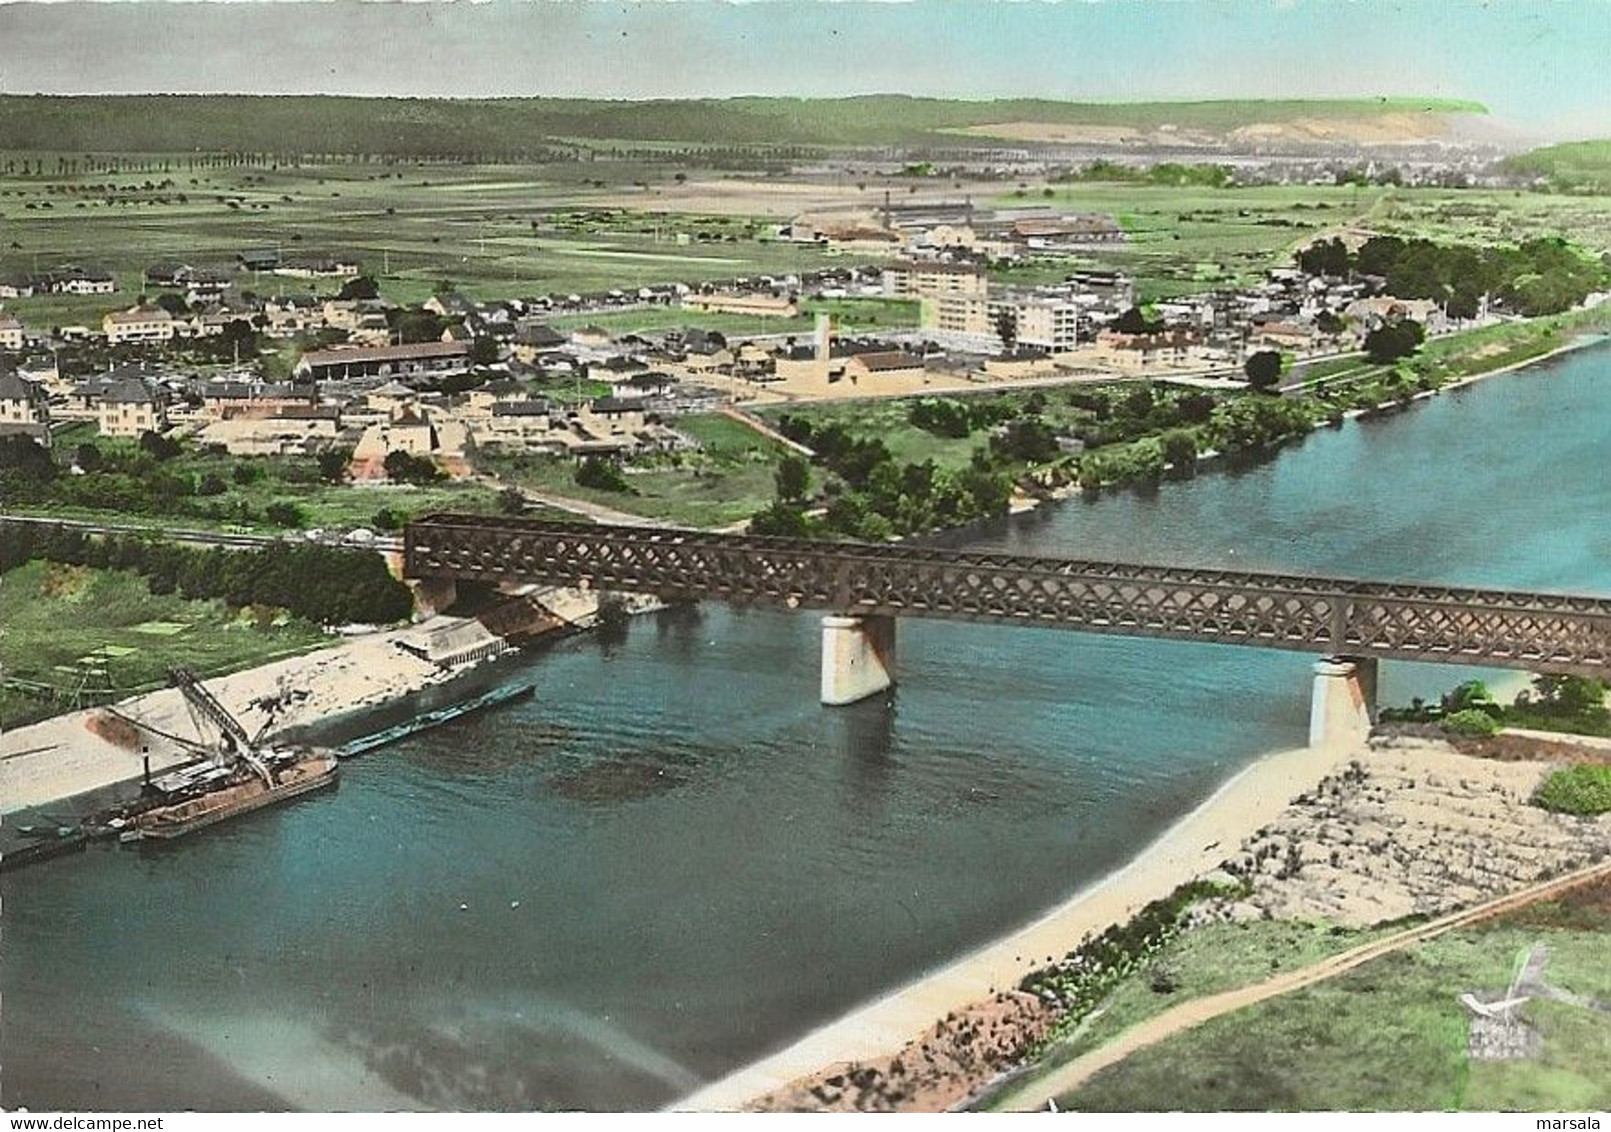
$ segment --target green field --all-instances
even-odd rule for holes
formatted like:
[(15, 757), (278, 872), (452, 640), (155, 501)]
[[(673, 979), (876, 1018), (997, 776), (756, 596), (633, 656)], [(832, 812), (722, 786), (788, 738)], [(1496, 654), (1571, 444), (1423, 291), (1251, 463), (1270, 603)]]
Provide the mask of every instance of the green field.
[(765, 317), (656, 306), (638, 310), (558, 317), (549, 322), (556, 330), (570, 330), (586, 326), (598, 326), (617, 334), (646, 333), (676, 329), (696, 328), (728, 335), (808, 335), (813, 331), (817, 313), (829, 314), (839, 330), (911, 329), (918, 324), (920, 310), (917, 302), (894, 299), (867, 298), (811, 301), (800, 303), (801, 314), (796, 317)]
[[(134, 441), (97, 437), (93, 425), (74, 425), (58, 433), (53, 453), (64, 465), (71, 462), (81, 441), (94, 444), (107, 462), (108, 473), (57, 479), (70, 496), (58, 495), (51, 501), (8, 505), (13, 512), (122, 523), (143, 522), (209, 529), (280, 530), (263, 512), (272, 503), (291, 503), (302, 510), (304, 528), (374, 527), (378, 511), (385, 509), (412, 516), (434, 511), (493, 513), (497, 510), (497, 491), (483, 484), (461, 481), (426, 486), (329, 484), (321, 481), (316, 460), (307, 457), (243, 458), (202, 450), (189, 441), (178, 456), (159, 463), (142, 454)], [(192, 493), (172, 496), (141, 491), (139, 485), (158, 473), (192, 485)], [(193, 488), (213, 476), (224, 489), (216, 494), (197, 494)], [(242, 467), (252, 474), (246, 483), (236, 473)]]
[[(273, 169), (188, 169), (177, 159), (152, 159), (157, 170), (131, 174), (0, 175), (0, 221), (8, 237), (0, 252), (0, 274), (48, 270), (69, 262), (112, 271), (120, 281), (117, 295), (10, 299), (5, 309), (40, 327), (99, 322), (99, 314), (132, 304), (141, 292), (144, 268), (162, 259), (216, 266), (228, 265), (247, 247), (278, 247), (285, 256), (352, 255), (382, 280), (383, 294), (400, 303), (421, 303), (446, 279), (480, 300), (538, 294), (634, 289), (646, 285), (804, 272), (833, 262), (818, 248), (763, 240), (768, 225), (729, 217), (602, 211), (596, 219), (577, 222), (572, 207), (635, 182), (672, 183), (671, 168), (600, 162), (595, 185), (576, 178), (577, 166), (556, 165), (505, 167), (355, 164)], [(339, 283), (243, 273), (236, 286), (262, 295), (332, 293)], [(120, 187), (108, 194), (97, 188), (110, 182)]]
[[(84, 681), (84, 668), (105, 667), (107, 681), (121, 693), (164, 686), (166, 668), (180, 664), (206, 675), (241, 669), (325, 646), (332, 641), (315, 626), (271, 611), (232, 613), (219, 602), (189, 601), (175, 595), (151, 595), (144, 579), (131, 572), (98, 570), (34, 561), (0, 575), (0, 667), (7, 679), (53, 686), (66, 694)], [(0, 726), (17, 726), (73, 707), (70, 701), (54, 702), (10, 686), (0, 687)]]
[[(1538, 1057), (1504, 1061), (1473, 1060), (1466, 1053), (1470, 1015), (1458, 999), (1466, 991), (1491, 999), (1509, 985), (1521, 956), (1540, 941), (1549, 949), (1546, 982), (1577, 995), (1611, 1002), (1611, 968), (1605, 964), (1605, 931), (1611, 927), (1611, 895), (1603, 885), (1483, 927), (1460, 930), (1372, 962), (1348, 974), (1210, 1021), (1127, 1057), (1058, 1102), (1063, 1108), (1090, 1111), (1178, 1110), (1603, 1111), (1611, 1102), (1611, 1028), (1605, 1015), (1583, 1007), (1535, 998), (1518, 1009), (1543, 1039)], [(1257, 979), (1261, 940), (1257, 932), (1218, 951), (1195, 944), (1193, 956), (1182, 952), (1180, 968), (1224, 969), (1243, 955), (1247, 982)], [(1142, 988), (1129, 984), (1114, 996), (1115, 1010), (1136, 1019), (1133, 1001), (1146, 998)]]
[(1611, 140), (1589, 140), (1544, 147), (1507, 158), (1503, 164), (1510, 172), (1544, 178), (1557, 190), (1578, 192), (1583, 191), (1604, 192), (1611, 191)]
[[(144, 159), (139, 173), (0, 173), (0, 218), (9, 239), (0, 248), (0, 274), (50, 269), (71, 262), (113, 271), (120, 281), (117, 295), (10, 299), (5, 308), (37, 327), (98, 323), (103, 312), (132, 304), (142, 292), (144, 267), (162, 258), (222, 266), (248, 247), (277, 247), (286, 255), (356, 255), (394, 302), (420, 303), (447, 281), (477, 299), (606, 291), (768, 274), (778, 277), (847, 262), (814, 247), (772, 241), (769, 222), (757, 217), (710, 215), (656, 196), (691, 168), (680, 160), (563, 162), (523, 165), (460, 165), (360, 162), (280, 168), (190, 167), (182, 157)], [(1489, 191), (1336, 186), (1179, 187), (1126, 183), (1047, 183), (1042, 180), (1004, 191), (994, 202), (1005, 206), (1043, 205), (1115, 215), (1129, 234), (1125, 244), (1076, 256), (1031, 259), (993, 271), (998, 282), (1028, 284), (1060, 280), (1075, 266), (1115, 267), (1134, 273), (1144, 300), (1251, 282), (1313, 237), (1356, 228), (1486, 244), (1560, 233), (1597, 253), (1611, 248), (1611, 197)], [(339, 284), (244, 272), (236, 285), (261, 295), (331, 293)], [(848, 328), (911, 325), (917, 312), (854, 301), (838, 311)], [(768, 320), (722, 321), (734, 316), (712, 316), (711, 328), (742, 333), (769, 330)], [(593, 207), (624, 192), (643, 194), (642, 208)], [(623, 321), (622, 329), (660, 329), (658, 313), (652, 324)], [(720, 177), (721, 170), (693, 167), (694, 176)]]
[(637, 460), (627, 469), (631, 495), (582, 487), (575, 482), (576, 463), (567, 457), (482, 453), (478, 458), (481, 465), (504, 481), (540, 491), (589, 502), (623, 512), (698, 527), (725, 526), (748, 518), (771, 502), (775, 493), (774, 468), (784, 448), (741, 424), (719, 414), (695, 414), (675, 418), (674, 427), (701, 443), (702, 451)]

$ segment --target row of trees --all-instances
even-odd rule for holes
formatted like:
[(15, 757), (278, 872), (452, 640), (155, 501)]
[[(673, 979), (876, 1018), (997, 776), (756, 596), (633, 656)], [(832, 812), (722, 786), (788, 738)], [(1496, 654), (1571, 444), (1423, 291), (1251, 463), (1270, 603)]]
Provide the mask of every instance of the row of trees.
[(153, 594), (175, 593), (194, 600), (218, 599), (233, 607), (255, 605), (282, 608), (293, 615), (322, 624), (389, 624), (410, 616), (413, 599), (408, 587), (391, 576), (380, 556), (369, 552), (302, 543), (277, 543), (257, 552), (223, 547), (200, 549), (133, 537), (91, 536), (74, 529), (0, 521), (0, 573), (35, 559), (106, 569), (131, 570), (143, 576)]
[(1298, 253), (1298, 266), (1310, 274), (1340, 277), (1368, 275), (1384, 278), (1387, 292), (1401, 299), (1429, 299), (1444, 306), (1450, 317), (1464, 320), (1477, 316), (1485, 295), (1528, 317), (1555, 314), (1573, 308), (1608, 281), (1605, 265), (1582, 255), (1560, 238), (1536, 238), (1516, 247), (1444, 245), (1427, 240), (1380, 236), (1367, 240), (1355, 253), (1339, 238), (1318, 242)]

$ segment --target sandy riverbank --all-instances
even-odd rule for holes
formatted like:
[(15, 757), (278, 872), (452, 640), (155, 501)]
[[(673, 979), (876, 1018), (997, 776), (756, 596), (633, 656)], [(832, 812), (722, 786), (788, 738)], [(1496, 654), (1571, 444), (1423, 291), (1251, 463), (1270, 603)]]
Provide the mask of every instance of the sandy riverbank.
[[(416, 625), (346, 639), (314, 652), (208, 680), (206, 685), (252, 734), (269, 724), (273, 731), (306, 726), (348, 713), (370, 709), (456, 678), (482, 656), (501, 648), (501, 639), (474, 619), (437, 615)], [(0, 734), (0, 814), (39, 805), (140, 776), (145, 749), (154, 772), (195, 757), (179, 743), (146, 733), (130, 744), (128, 726), (109, 725), (105, 709), (95, 708), (59, 716)], [(199, 738), (196, 727), (179, 692), (166, 688), (118, 703), (118, 712), (175, 736)], [(559, 589), (538, 598), (559, 622), (573, 623), (596, 614), (597, 597)]]
[(1247, 767), (1120, 870), (1026, 926), (811, 1033), (790, 1046), (701, 1089), (670, 1106), (677, 1110), (716, 1111), (739, 1109), (829, 1065), (890, 1057), (945, 1016), (989, 1000), (1050, 958), (1063, 956), (1090, 934), (1122, 921), (1151, 901), (1167, 895), (1185, 881), (1215, 869), (1230, 852), (1284, 812), (1290, 801), (1360, 754), (1351, 747), (1325, 749), (1300, 749), (1270, 755)]
[(1021, 977), (1066, 955), (1089, 935), (1128, 921), (1141, 906), (1196, 878), (1252, 881), (1250, 895), (1200, 904), (1195, 920), (1276, 918), (1365, 926), (1413, 915), (1434, 916), (1502, 896), (1611, 853), (1611, 815), (1591, 820), (1543, 811), (1529, 802), (1552, 768), (1568, 761), (1611, 760), (1611, 742), (1521, 731), (1452, 745), (1433, 729), (1410, 727), (1352, 745), (1271, 755), (1243, 771), (1123, 869), (1030, 925), (809, 1035), (788, 1048), (686, 1097), (674, 1107), (684, 1109), (940, 1111), (963, 1103), (1014, 1064), (1051, 1031), (1058, 1015), (1038, 999), (1015, 989)]

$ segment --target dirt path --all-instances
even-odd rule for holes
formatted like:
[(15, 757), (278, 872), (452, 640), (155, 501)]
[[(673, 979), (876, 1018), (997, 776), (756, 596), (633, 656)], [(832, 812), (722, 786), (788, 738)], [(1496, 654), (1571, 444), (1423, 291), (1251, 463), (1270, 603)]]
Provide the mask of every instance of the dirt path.
[(1611, 861), (1606, 861), (1503, 897), (1491, 900), (1335, 955), (1316, 964), (1272, 977), (1264, 982), (1196, 999), (1171, 1009), (1122, 1033), (1111, 1043), (1083, 1055), (1049, 1073), (1006, 1091), (992, 1108), (1027, 1112), (1047, 1108), (1049, 1100), (1077, 1089), (1097, 1073), (1134, 1053), (1217, 1017), (1333, 978), (1406, 946), (1514, 910), (1604, 876), (1611, 876)]

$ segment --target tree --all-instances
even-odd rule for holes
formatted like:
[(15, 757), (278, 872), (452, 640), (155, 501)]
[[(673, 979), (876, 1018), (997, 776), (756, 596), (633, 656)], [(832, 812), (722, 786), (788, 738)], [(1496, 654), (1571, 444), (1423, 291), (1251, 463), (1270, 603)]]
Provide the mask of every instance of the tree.
[(345, 281), (338, 294), (338, 298), (342, 300), (374, 300), (379, 298), (379, 286), (377, 280), (367, 275), (361, 275)]
[(1164, 460), (1173, 467), (1176, 472), (1189, 473), (1194, 469), (1198, 452), (1198, 447), (1195, 434), (1189, 430), (1175, 429), (1161, 434), (1160, 441)]
[(756, 535), (798, 538), (809, 537), (811, 530), (810, 522), (800, 507), (776, 500), (765, 509), (755, 514), (750, 521), (749, 531)]
[(1244, 372), (1249, 386), (1259, 392), (1271, 391), (1278, 383), (1283, 371), (1283, 360), (1279, 352), (1266, 350), (1257, 352), (1248, 357), (1244, 365)]
[(798, 503), (804, 499), (809, 489), (810, 472), (808, 462), (799, 455), (790, 454), (783, 457), (779, 463), (775, 472), (776, 495), (779, 501), (787, 503)]
[(575, 474), (574, 479), (577, 485), (597, 490), (624, 494), (632, 491), (621, 471), (613, 462), (594, 456), (589, 456), (579, 466)]
[(1164, 329), (1164, 324), (1161, 320), (1153, 321), (1138, 307), (1132, 306), (1120, 315), (1112, 324), (1112, 329), (1121, 333), (1133, 335), (1158, 333)]
[(182, 295), (170, 292), (165, 292), (158, 295), (155, 301), (156, 305), (175, 318), (181, 318), (187, 316), (190, 310), (189, 306)]
[(995, 320), (995, 329), (1002, 346), (1002, 352), (1004, 356), (1011, 356), (1015, 351), (1018, 338), (1018, 319), (1016, 311), (1010, 308), (1003, 308), (998, 314)]
[(425, 485), (437, 482), (446, 477), (428, 456), (419, 456), (400, 450), (394, 450), (386, 456), (383, 463), (388, 478), (395, 482)]
[(148, 430), (142, 433), (139, 439), (140, 449), (159, 461), (166, 461), (179, 455), (181, 451), (180, 443), (160, 433)]
[(1341, 239), (1335, 237), (1326, 241), (1317, 241), (1298, 253), (1297, 260), (1299, 268), (1307, 274), (1318, 276), (1346, 276), (1349, 270), (1350, 260), (1347, 248)]
[(1366, 353), (1373, 364), (1385, 365), (1414, 353), (1424, 339), (1424, 328), (1417, 322), (1406, 319), (1398, 322), (1386, 323), (1367, 333), (1363, 343)]
[(500, 358), (500, 353), (497, 341), (490, 337), (478, 337), (474, 341), (469, 352), (468, 359), (472, 365), (484, 367), (496, 365)]
[(94, 473), (102, 468), (104, 461), (103, 455), (98, 447), (91, 442), (81, 442), (75, 450), (74, 464), (86, 473)]
[(344, 449), (325, 449), (316, 455), (320, 477), (325, 483), (338, 484), (344, 482), (352, 453)]
[(527, 507), (525, 495), (519, 489), (512, 487), (506, 487), (500, 491), (497, 498), (498, 508), (501, 513), (507, 515), (518, 515), (523, 513)]
[(270, 524), (284, 528), (299, 529), (306, 525), (306, 512), (299, 504), (287, 501), (273, 501), (264, 508), (264, 517)]

